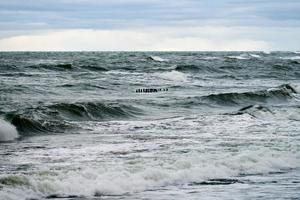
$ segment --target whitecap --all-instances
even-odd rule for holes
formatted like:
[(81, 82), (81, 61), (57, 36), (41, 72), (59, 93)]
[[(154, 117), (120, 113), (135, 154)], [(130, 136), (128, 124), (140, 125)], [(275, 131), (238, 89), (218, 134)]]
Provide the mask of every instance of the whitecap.
[(226, 58), (233, 59), (241, 60), (245, 60), (249, 59), (249, 58), (242, 55), (238, 56), (226, 56)]
[[(24, 191), (19, 193), (23, 198), (25, 194), (32, 196), (40, 196), (41, 197), (53, 194), (60, 194), (90, 197), (97, 195), (122, 195), (145, 191), (145, 190), (160, 187), (177, 184), (185, 184), (219, 178), (226, 178), (236, 176), (240, 174), (251, 174), (277, 172), (283, 169), (293, 168), (298, 165), (299, 159), (291, 153), (276, 153), (267, 149), (260, 149), (256, 151), (245, 150), (241, 152), (232, 154), (228, 153), (218, 154), (206, 154), (192, 153), (188, 156), (184, 155), (177, 157), (176, 161), (168, 162), (166, 161), (163, 166), (151, 163), (141, 169), (138, 163), (120, 163), (110, 167), (106, 166), (98, 167), (85, 166), (78, 170), (56, 171), (54, 176), (52, 171), (37, 174), (20, 176), (16, 175), (18, 179), (22, 178), (21, 187), (13, 188), (17, 191), (19, 188)], [(16, 194), (16, 192), (8, 191), (8, 187), (4, 186), (4, 190), (0, 191), (0, 195), (9, 197)], [(135, 170), (129, 169), (135, 164)], [(0, 178), (8, 179), (7, 175)]]
[(260, 58), (262, 56), (255, 54), (250, 54), (251, 57), (256, 58)]
[(268, 55), (271, 54), (271, 51), (263, 51), (263, 53)]
[(166, 59), (164, 59), (158, 56), (151, 56), (148, 58), (154, 61), (160, 62), (164, 62), (168, 60)]
[(200, 59), (207, 60), (219, 60), (220, 58), (221, 57), (210, 56), (206, 56), (208, 57), (204, 57)]
[(169, 72), (159, 73), (154, 74), (162, 79), (174, 81), (183, 81), (183, 82), (187, 81), (187, 75), (183, 73), (178, 71), (173, 70)]
[(280, 59), (287, 60), (300, 60), (300, 56), (293, 56), (289, 57), (280, 57)]
[(0, 141), (10, 141), (15, 139), (19, 137), (18, 133), (15, 127), (16, 126), (14, 126), (8, 122), (4, 121), (5, 120), (0, 119)]

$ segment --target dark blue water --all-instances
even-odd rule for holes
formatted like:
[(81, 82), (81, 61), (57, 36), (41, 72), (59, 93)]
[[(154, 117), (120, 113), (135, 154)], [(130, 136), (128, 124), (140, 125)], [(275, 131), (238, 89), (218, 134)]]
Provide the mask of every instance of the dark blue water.
[[(100, 52), (0, 52), (0, 199), (179, 199), (300, 199), (300, 95), (300, 54), (295, 52)], [(149, 93), (146, 89), (153, 89)]]

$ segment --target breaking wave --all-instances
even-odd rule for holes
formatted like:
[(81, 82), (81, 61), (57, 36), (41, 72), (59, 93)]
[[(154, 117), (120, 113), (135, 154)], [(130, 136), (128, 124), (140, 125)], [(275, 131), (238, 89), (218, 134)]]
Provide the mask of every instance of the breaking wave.
[(219, 105), (224, 106), (245, 105), (250, 105), (262, 103), (275, 102), (280, 102), (285, 101), (289, 99), (293, 99), (294, 96), (297, 92), (293, 87), (288, 84), (284, 84), (275, 88), (271, 88), (266, 90), (254, 91), (238, 93), (233, 92), (231, 93), (222, 93), (212, 94), (205, 96), (189, 97), (181, 103), (188, 105)]
[(300, 56), (293, 56), (289, 57), (280, 57), (280, 59), (285, 60), (300, 60)]
[[(154, 190), (158, 187), (177, 185), (227, 185), (231, 184), (242, 183), (247, 180), (241, 178), (245, 176), (260, 173), (283, 173), (287, 170), (292, 169), (298, 166), (299, 158), (292, 153), (275, 153), (262, 148), (256, 151), (244, 151), (239, 154), (197, 154), (188, 156), (184, 156), (177, 158), (176, 162), (170, 163), (166, 162), (163, 166), (146, 166), (137, 170), (125, 170), (126, 166), (121, 166), (117, 164), (104, 170), (101, 166), (95, 167), (87, 166), (77, 170), (57, 171), (39, 173), (32, 175), (12, 175), (0, 177), (0, 186), (5, 187), (5, 190), (0, 191), (0, 195), (10, 195), (15, 194), (15, 199), (20, 199), (24, 196), (24, 192), (27, 196), (33, 196), (37, 199), (45, 198), (49, 199), (64, 198), (80, 198), (107, 197), (121, 195), (129, 195), (138, 192), (150, 190)], [(9, 186), (13, 187), (22, 191), (19, 195), (9, 190)]]
[(17, 128), (13, 126), (13, 125), (8, 122), (4, 121), (5, 120), (0, 119), (0, 142), (6, 141), (10, 141), (15, 139), (19, 137), (18, 133), (16, 129)]
[(237, 56), (225, 56), (226, 59), (233, 60), (249, 60), (250, 58), (248, 56), (244, 55), (241, 55)]
[(147, 58), (153, 61), (162, 62), (168, 61), (166, 60), (168, 59), (164, 59), (158, 56), (150, 56)]
[(180, 81), (184, 82), (187, 81), (187, 75), (181, 72), (173, 70), (174, 71), (160, 73), (156, 73), (157, 76), (163, 79), (167, 80), (176, 81)]
[(204, 100), (207, 100), (214, 103), (223, 105), (242, 104), (240, 103), (254, 102), (252, 103), (259, 102), (266, 103), (267, 101), (274, 100), (272, 101), (281, 100), (286, 100), (292, 98), (294, 93), (297, 93), (295, 89), (291, 86), (287, 84), (285, 84), (276, 88), (272, 88), (270, 89), (252, 92), (236, 93), (227, 93), (213, 94), (203, 97)]
[(125, 105), (105, 103), (83, 102), (79, 102), (75, 103), (60, 103), (49, 105), (41, 106), (33, 108), (29, 108), (19, 112), (15, 113), (8, 113), (6, 116), (22, 135), (31, 135), (44, 132), (61, 133), (66, 130), (71, 129), (77, 126), (70, 122), (83, 121), (101, 121), (117, 119), (129, 118), (142, 113), (140, 109), (129, 105)]

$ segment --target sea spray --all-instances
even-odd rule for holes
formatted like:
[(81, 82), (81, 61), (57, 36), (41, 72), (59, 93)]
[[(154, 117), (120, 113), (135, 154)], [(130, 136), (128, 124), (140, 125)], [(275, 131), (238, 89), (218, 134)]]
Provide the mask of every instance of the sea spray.
[(4, 121), (5, 120), (0, 119), (0, 142), (5, 141), (10, 141), (15, 139), (19, 137), (18, 133), (16, 129), (13, 125), (8, 122)]

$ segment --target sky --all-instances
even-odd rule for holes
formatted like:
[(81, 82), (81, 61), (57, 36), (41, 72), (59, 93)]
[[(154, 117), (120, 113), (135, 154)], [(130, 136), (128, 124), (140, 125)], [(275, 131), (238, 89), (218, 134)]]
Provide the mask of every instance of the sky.
[(260, 51), (283, 50), (296, 51), (300, 50), (300, 0), (161, 0), (25, 0), (0, 0), (0, 51)]

